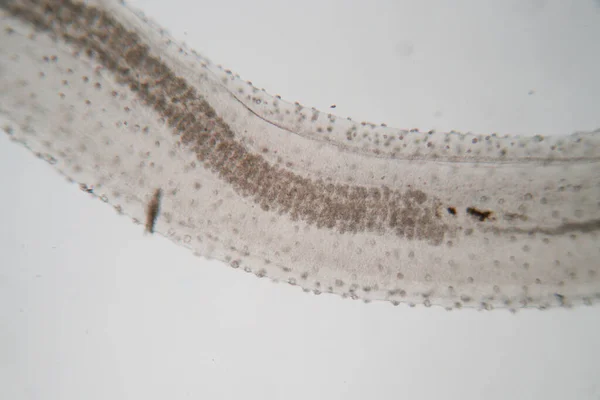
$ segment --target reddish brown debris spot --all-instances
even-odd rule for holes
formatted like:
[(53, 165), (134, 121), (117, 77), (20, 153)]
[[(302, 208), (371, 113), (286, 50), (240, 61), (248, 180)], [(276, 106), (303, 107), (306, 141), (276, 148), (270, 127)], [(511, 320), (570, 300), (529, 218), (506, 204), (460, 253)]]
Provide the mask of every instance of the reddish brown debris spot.
[(484, 221), (489, 219), (493, 219), (492, 215), (493, 213), (492, 211), (486, 210), (481, 210), (471, 207), (470, 207), (466, 209), (467, 214), (468, 214), (476, 218), (480, 221)]

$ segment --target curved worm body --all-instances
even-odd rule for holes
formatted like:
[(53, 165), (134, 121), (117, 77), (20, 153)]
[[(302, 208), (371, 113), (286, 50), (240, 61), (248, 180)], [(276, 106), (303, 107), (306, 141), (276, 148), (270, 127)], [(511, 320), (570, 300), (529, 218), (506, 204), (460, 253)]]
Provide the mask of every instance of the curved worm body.
[(173, 40), (143, 16), (114, 1), (88, 1), (0, 0), (0, 111), (7, 133), (89, 192), (140, 223), (203, 256), (219, 259), (248, 272), (297, 285), (315, 293), (328, 292), (354, 298), (413, 304), (489, 308), (545, 307), (587, 303), (600, 299), (600, 134), (578, 133), (561, 137), (521, 137), (409, 131), (355, 122), (268, 95)]

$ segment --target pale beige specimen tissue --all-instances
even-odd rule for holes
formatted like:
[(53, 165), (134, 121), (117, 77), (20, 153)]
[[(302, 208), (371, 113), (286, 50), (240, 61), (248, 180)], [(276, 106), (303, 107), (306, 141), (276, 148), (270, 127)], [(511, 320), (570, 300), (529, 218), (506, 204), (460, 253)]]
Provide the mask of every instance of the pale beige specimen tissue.
[(3, 129), (74, 182), (140, 223), (203, 256), (222, 260), (235, 267), (319, 293), (330, 292), (354, 298), (447, 307), (510, 308), (589, 304), (600, 298), (600, 133), (590, 132), (558, 137), (517, 137), (410, 131), (355, 122), (268, 95), (175, 41), (142, 15), (115, 1), (66, 1), (0, 0), (0, 115), (9, 122)]

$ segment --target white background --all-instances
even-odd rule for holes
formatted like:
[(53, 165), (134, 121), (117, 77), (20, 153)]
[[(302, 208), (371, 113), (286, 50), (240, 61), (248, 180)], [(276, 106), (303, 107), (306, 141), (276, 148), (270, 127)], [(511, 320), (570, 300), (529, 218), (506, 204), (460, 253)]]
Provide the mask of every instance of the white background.
[[(352, 301), (325, 294), (316, 296), (284, 284), (278, 284), (194, 256), (161, 237), (143, 235), (142, 229), (63, 179), (47, 165), (1, 135), (0, 144), (0, 399), (307, 399), (600, 399), (600, 306), (516, 313), (464, 310), (448, 312), (441, 309)], [(555, 134), (600, 128), (600, 48), (600, 3), (592, 1), (399, 1), (355, 2), (303, 0), (299, 1), (208, 2), (187, 0), (138, 0), (133, 3), (195, 49), (282, 98), (326, 110), (336, 103), (335, 114), (406, 128), (525, 134)]]

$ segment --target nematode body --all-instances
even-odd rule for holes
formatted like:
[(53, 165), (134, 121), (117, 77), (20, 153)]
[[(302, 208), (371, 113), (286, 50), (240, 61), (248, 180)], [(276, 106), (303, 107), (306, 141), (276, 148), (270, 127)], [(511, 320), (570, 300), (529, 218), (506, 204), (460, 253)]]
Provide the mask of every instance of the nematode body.
[(136, 221), (203, 256), (220, 259), (238, 268), (319, 293), (328, 292), (354, 298), (447, 307), (512, 308), (589, 304), (600, 299), (600, 138), (598, 132), (577, 133), (561, 137), (524, 137), (409, 131), (355, 122), (268, 95), (175, 41), (142, 15), (115, 1), (0, 0), (0, 114), (7, 121), (6, 132), (77, 184)]

